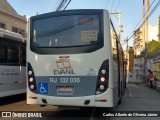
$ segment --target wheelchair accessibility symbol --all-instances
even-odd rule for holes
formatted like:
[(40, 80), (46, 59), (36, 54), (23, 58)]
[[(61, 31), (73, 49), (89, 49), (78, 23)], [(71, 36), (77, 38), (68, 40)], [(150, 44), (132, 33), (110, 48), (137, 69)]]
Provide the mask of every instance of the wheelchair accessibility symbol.
[(48, 94), (48, 83), (38, 83), (38, 94)]

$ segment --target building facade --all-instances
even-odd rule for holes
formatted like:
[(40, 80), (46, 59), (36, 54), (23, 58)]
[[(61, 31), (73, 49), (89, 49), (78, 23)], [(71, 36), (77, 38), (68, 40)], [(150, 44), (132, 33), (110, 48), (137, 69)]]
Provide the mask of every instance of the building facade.
[(7, 1), (8, 0), (0, 0), (0, 28), (14, 32), (21, 34), (24, 37), (28, 36), (26, 34), (26, 29), (27, 21), (26, 16), (22, 16), (17, 13), (14, 9)]
[(145, 44), (143, 40), (143, 31), (142, 27), (140, 28), (138, 28), (138, 29), (134, 31), (134, 35), (133, 39), (134, 39), (133, 43), (133, 47), (135, 54), (135, 55), (139, 55), (140, 54), (140, 50), (141, 52), (145, 46), (144, 44)]
[(111, 38), (112, 44), (113, 52), (116, 52), (113, 50), (116, 50), (116, 34), (112, 29), (111, 32)]
[(136, 55), (140, 55), (141, 52), (145, 50), (145, 46), (146, 48), (148, 43), (149, 42), (153, 40), (158, 40), (158, 35), (157, 37), (158, 33), (158, 26), (154, 26), (150, 24), (148, 26), (148, 39), (147, 42), (146, 42), (143, 37), (143, 28), (141, 27), (134, 31), (134, 35), (133, 39), (134, 39), (133, 43), (133, 47), (135, 54)]

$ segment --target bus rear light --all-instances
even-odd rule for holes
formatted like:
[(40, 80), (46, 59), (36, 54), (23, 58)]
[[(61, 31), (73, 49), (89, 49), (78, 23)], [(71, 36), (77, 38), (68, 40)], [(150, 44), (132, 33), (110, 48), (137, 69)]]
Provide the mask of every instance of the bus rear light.
[(104, 61), (101, 66), (98, 73), (97, 82), (97, 86), (95, 94), (97, 95), (102, 93), (106, 91), (108, 87), (109, 81), (109, 59), (108, 59)]
[(31, 85), (30, 88), (31, 89), (33, 90), (34, 89), (34, 85)]
[(28, 75), (32, 75), (32, 73), (34, 72), (30, 71), (29, 70)]
[(29, 88), (33, 93), (37, 93), (37, 87), (34, 73), (33, 69), (30, 63), (28, 61), (28, 84)]
[(33, 82), (33, 78), (31, 78), (33, 77), (29, 78), (29, 82)]
[(105, 77), (101, 77), (100, 80), (100, 82), (104, 83), (106, 80), (106, 78)]
[(100, 85), (100, 90), (104, 90), (105, 88), (105, 86), (104, 85)]
[(103, 69), (101, 72), (104, 76), (107, 72), (106, 71), (106, 70)]

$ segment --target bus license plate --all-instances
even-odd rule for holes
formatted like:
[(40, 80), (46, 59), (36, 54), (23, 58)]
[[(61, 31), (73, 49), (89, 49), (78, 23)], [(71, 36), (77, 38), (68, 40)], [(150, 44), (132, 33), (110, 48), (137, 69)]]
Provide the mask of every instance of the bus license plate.
[(57, 92), (60, 93), (73, 93), (74, 91), (74, 87), (72, 86), (57, 86)]

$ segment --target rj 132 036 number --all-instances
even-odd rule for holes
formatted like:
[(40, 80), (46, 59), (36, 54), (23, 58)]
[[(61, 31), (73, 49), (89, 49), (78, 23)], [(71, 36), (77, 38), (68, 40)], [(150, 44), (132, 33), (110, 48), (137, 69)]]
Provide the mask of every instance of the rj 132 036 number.
[(67, 78), (63, 77), (61, 78), (50, 78), (50, 83), (58, 83), (56, 82), (65, 83), (80, 83), (80, 78), (79, 77), (75, 77)]

